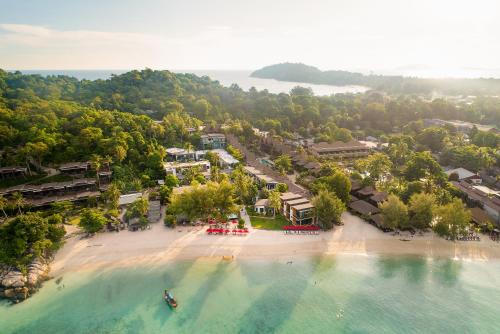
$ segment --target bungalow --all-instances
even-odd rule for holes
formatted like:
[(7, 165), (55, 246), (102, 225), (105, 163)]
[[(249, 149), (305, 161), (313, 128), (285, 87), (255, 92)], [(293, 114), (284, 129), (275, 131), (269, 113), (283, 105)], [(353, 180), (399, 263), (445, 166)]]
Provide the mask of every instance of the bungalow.
[(471, 213), (472, 222), (478, 226), (484, 229), (485, 228), (490, 224), (494, 224), (494, 222), (492, 218), (482, 209), (478, 207), (475, 207), (470, 209)]
[(119, 206), (123, 206), (128, 205), (136, 201), (137, 200), (142, 198), (142, 193), (138, 192), (137, 193), (133, 193), (129, 194), (121, 195), (118, 202)]
[(264, 186), (269, 190), (273, 190), (277, 187), (278, 183), (277, 181), (270, 177), (266, 175), (257, 175), (257, 179), (260, 186), (264, 187)]
[(280, 196), (282, 212), (283, 215), (286, 216), (287, 209), (286, 208), (286, 202), (289, 201), (302, 198), (302, 195), (297, 194), (290, 192), (287, 192), (280, 194)]
[(468, 170), (460, 167), (461, 168), (452, 169), (444, 172), (448, 177), (452, 174), (457, 174), (458, 176), (458, 181), (468, 181), (475, 184), (478, 184), (482, 183), (482, 179), (479, 175)]
[(312, 154), (318, 158), (336, 158), (340, 159), (351, 158), (360, 158), (368, 156), (370, 153), (370, 149), (365, 145), (355, 140), (350, 140), (352, 141), (346, 142), (339, 141), (332, 143), (323, 142), (312, 144), (309, 149)]
[(385, 192), (381, 192), (377, 191), (370, 197), (368, 201), (372, 204), (377, 206), (377, 207), (383, 202), (387, 200), (388, 196), (389, 195)]
[(23, 167), (1, 167), (0, 170), (0, 179), (13, 178), (25, 176), (27, 172), (27, 168)]
[(359, 215), (368, 217), (376, 214), (380, 212), (380, 210), (376, 207), (369, 203), (363, 200), (360, 200), (349, 203), (348, 207), (353, 211)]
[(173, 147), (171, 148), (166, 149), (167, 157), (167, 161), (179, 161), (183, 162), (195, 160), (195, 152), (193, 151), (189, 151), (185, 149)]
[(291, 214), (290, 221), (295, 225), (307, 225), (316, 223), (316, 218), (314, 210), (314, 206), (310, 203), (305, 203), (307, 204), (302, 204), (291, 207)]
[(61, 173), (66, 174), (82, 174), (90, 170), (91, 166), (90, 162), (86, 161), (88, 162), (74, 162), (66, 163), (60, 166), (59, 167), (58, 169)]
[(258, 175), (263, 175), (263, 173), (259, 170), (251, 166), (244, 166), (243, 169), (246, 174), (252, 177), (256, 180)]
[(224, 134), (218, 133), (209, 133), (211, 134), (206, 134), (201, 136), (201, 145), (202, 149), (216, 149), (225, 148), (226, 146), (226, 137)]
[(211, 166), (209, 161), (205, 160), (189, 162), (168, 162), (164, 163), (164, 167), (166, 174), (171, 174), (175, 176), (180, 179), (183, 179), (184, 175), (186, 171), (195, 168), (199, 168), (200, 172), (206, 177), (210, 177), (210, 168)]
[(372, 186), (367, 186), (358, 190), (356, 193), (359, 198), (365, 199), (369, 198), (377, 193), (377, 190)]
[(254, 205), (254, 209), (256, 213), (263, 214), (265, 214), (266, 213), (269, 206), (269, 200), (267, 199), (259, 199)]
[(216, 153), (219, 158), (219, 167), (223, 170), (231, 170), (235, 168), (240, 162), (225, 150), (223, 149), (213, 149), (212, 152)]
[(289, 220), (293, 213), (291, 208), (295, 206), (309, 203), (309, 200), (305, 198), (298, 198), (300, 199), (295, 199), (287, 201), (284, 202), (284, 208), (283, 206), (284, 216)]
[(488, 215), (498, 224), (500, 224), (500, 195), (499, 193), (488, 188), (483, 186), (474, 186), (464, 181), (460, 182), (452, 181), (451, 183), (460, 191), (464, 194), (469, 204), (481, 206)]

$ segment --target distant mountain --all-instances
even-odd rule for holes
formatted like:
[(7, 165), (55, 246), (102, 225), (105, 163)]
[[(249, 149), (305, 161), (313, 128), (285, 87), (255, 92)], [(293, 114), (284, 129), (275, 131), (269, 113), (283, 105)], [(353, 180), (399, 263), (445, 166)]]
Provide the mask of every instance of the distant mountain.
[(334, 85), (338, 86), (355, 85), (367, 86), (376, 90), (399, 94), (424, 94), (439, 93), (449, 95), (500, 95), (500, 79), (487, 79), (483, 78), (473, 79), (435, 79), (397, 76), (383, 75), (365, 75), (360, 73), (336, 70), (322, 71), (315, 67), (299, 63), (282, 63), (264, 67), (264, 68), (254, 71), (251, 75), (253, 77), (305, 83)]

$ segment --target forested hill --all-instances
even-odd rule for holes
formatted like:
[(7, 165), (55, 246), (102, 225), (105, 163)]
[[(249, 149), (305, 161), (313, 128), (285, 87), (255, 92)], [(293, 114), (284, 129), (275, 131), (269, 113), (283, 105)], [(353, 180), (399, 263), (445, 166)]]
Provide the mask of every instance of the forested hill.
[(297, 63), (282, 63), (268, 66), (253, 72), (251, 77), (274, 79), (281, 81), (285, 81), (342, 86), (351, 85), (357, 85), (366, 86), (377, 90), (395, 94), (424, 94), (439, 93), (449, 95), (500, 95), (500, 79), (489, 79), (485, 78), (471, 79), (433, 79), (409, 77), (398, 76), (370, 75), (345, 71), (322, 71), (315, 67)]

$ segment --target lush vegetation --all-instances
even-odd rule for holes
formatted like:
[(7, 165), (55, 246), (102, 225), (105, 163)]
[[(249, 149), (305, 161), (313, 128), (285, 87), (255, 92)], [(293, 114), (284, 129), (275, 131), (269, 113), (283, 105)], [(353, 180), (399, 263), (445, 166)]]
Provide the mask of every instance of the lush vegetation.
[(0, 226), (0, 263), (14, 265), (20, 268), (25, 268), (31, 261), (37, 257), (48, 255), (59, 247), (65, 232), (62, 222), (62, 218), (58, 216), (43, 217), (42, 215), (34, 213), (19, 215), (6, 223)]

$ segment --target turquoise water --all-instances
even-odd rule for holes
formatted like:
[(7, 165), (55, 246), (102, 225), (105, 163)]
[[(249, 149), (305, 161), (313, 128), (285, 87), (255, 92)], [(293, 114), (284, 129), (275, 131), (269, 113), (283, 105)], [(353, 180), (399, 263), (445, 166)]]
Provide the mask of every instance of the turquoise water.
[[(235, 261), (203, 260), (179, 262), (163, 267), (151, 268), (140, 267), (66, 274), (58, 284), (53, 280), (46, 283), (39, 293), (24, 303), (12, 306), (0, 304), (0, 333), (498, 333), (500, 329), (500, 262), (468, 262), (445, 259), (428, 259), (413, 257), (346, 256), (320, 257), (294, 261), (290, 264), (274, 261)], [(180, 304), (178, 309), (171, 311), (162, 300), (162, 290), (167, 287), (172, 289)]]

